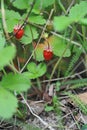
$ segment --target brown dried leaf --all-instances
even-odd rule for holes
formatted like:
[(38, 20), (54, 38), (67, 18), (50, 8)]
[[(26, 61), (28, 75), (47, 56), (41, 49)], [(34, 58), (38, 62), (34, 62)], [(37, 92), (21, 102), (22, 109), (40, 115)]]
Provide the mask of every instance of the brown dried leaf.
[(52, 96), (51, 98), (47, 92), (44, 92), (43, 96), (43, 100), (49, 103), (50, 105), (52, 102)]
[(49, 88), (49, 96), (53, 97), (54, 93), (54, 85), (52, 83)]
[(44, 109), (45, 104), (44, 103), (44, 102), (35, 101), (31, 101), (30, 104), (30, 105), (32, 109), (37, 115), (41, 114)]
[(78, 95), (78, 96), (83, 103), (87, 104), (87, 92), (83, 93)]

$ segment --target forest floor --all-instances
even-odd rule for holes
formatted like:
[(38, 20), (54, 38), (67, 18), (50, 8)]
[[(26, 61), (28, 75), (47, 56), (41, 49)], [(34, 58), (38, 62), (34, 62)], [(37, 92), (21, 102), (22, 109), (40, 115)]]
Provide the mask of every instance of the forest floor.
[[(81, 130), (81, 128), (83, 124), (87, 124), (87, 116), (82, 113), (79, 108), (79, 107), (75, 106), (77, 105), (73, 103), (68, 97), (64, 96), (62, 96), (61, 99), (61, 108), (62, 112), (61, 117), (55, 111), (46, 112), (44, 109), (45, 104), (43, 100), (39, 101), (29, 101), (30, 107), (30, 112), (29, 110), (26, 116), (26, 120), (22, 121), (16, 117), (14, 117), (13, 121), (11, 120), (7, 121), (7, 122), (3, 120), (0, 123), (0, 130)], [(85, 97), (86, 99), (86, 91), (85, 93), (79, 94), (79, 97), (82, 99), (80, 100), (84, 100)], [(13, 123), (13, 124), (11, 123), (12, 121)], [(24, 127), (23, 125), (24, 123)]]

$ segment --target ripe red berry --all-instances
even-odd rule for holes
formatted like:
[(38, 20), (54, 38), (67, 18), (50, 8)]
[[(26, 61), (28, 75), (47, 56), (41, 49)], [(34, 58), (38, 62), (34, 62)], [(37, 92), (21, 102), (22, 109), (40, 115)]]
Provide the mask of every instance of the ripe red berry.
[(53, 57), (53, 53), (51, 49), (45, 49), (43, 52), (44, 59), (47, 61), (48, 61)]
[(14, 28), (14, 34), (17, 39), (23, 38), (22, 37), (24, 34), (24, 29), (19, 27), (21, 26), (20, 25), (16, 25)]

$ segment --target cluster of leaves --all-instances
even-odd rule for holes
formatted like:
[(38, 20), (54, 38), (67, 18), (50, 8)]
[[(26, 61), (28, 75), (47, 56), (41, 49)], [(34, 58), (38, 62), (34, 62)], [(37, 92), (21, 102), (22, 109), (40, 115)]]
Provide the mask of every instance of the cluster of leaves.
[[(18, 103), (17, 99), (14, 95), (14, 92), (21, 93), (19, 92), (26, 91), (29, 87), (30, 89), (30, 82), (27, 76), (26, 78), (23, 74), (19, 74), (9, 73), (10, 74), (5, 74), (0, 82), (0, 117), (7, 118), (11, 117), (14, 112), (16, 112), (17, 106), (18, 108)], [(16, 53), (16, 49), (15, 46), (8, 46), (2, 49), (0, 49), (0, 61), (1, 59), (0, 66), (0, 71), (3, 70), (4, 72), (3, 68), (8, 65), (9, 67), (10, 65), (10, 63), (14, 57)], [(8, 110), (7, 108), (8, 105)]]
[(85, 17), (87, 13), (86, 6), (87, 8), (87, 1), (81, 1), (81, 3), (80, 4), (76, 4), (75, 6), (71, 8), (69, 13), (68, 16), (62, 16), (56, 17), (55, 15), (54, 20), (54, 26), (57, 31), (62, 31), (66, 28), (71, 24), (74, 23), (85, 24), (86, 26), (87, 22), (87, 18), (85, 18)]
[[(10, 118), (16, 111), (17, 113), (18, 105), (18, 101), (16, 97), (16, 95), (26, 91), (31, 87), (30, 79), (34, 79), (43, 76), (46, 71), (46, 65), (43, 63), (38, 64), (38, 66), (33, 62), (29, 63), (27, 66), (27, 71), (23, 73), (18, 72), (14, 66), (13, 65), (13, 60), (16, 56), (17, 52), (16, 47), (13, 45), (6, 45), (8, 44), (3, 34), (2, 29), (3, 29), (0, 21), (0, 70), (2, 79), (0, 82), (0, 117), (3, 118)], [(6, 9), (5, 10), (6, 21), (5, 21), (7, 25), (7, 30), (9, 34), (13, 32), (13, 30), (14, 26), (18, 24), (18, 23), (21, 24), (23, 23), (23, 20), (26, 16), (27, 11), (30, 10), (32, 1), (21, 1), (21, 5), (19, 1), (15, 0), (14, 2), (7, 1), (6, 4), (1, 1), (2, 10), (4, 6), (2, 3), (5, 4)], [(33, 24), (42, 25), (46, 23), (46, 21), (40, 13), (40, 11), (43, 9), (41, 8), (45, 8), (50, 5), (54, 3), (54, 1), (48, 2), (48, 6), (46, 1), (44, 1), (43, 7), (40, 8), (40, 5), (41, 1), (37, 1), (35, 5), (35, 8), (33, 8), (31, 16), (28, 18), (28, 22)], [(32, 34), (31, 32), (31, 28), (29, 24), (27, 24), (27, 26), (25, 28), (25, 34), (21, 40), (19, 42), (25, 45), (29, 44), (33, 41), (31, 40), (37, 39), (39, 34), (36, 28), (32, 26)], [(5, 67), (7, 67), (14, 71), (9, 73), (5, 72)], [(1, 20), (3, 16), (0, 13), (0, 18)], [(19, 13), (23, 10), (23, 14)], [(11, 9), (9, 4), (9, 3), (11, 4)], [(20, 11), (15, 11), (18, 9)], [(16, 10), (14, 9), (15, 7), (16, 9)], [(33, 39), (32, 37), (33, 34)], [(9, 9), (8, 7), (9, 5)], [(13, 7), (13, 11), (12, 9)], [(4, 72), (4, 76), (3, 74)]]
[[(0, 87), (0, 117), (7, 118), (11, 117), (13, 113), (17, 111), (18, 105), (18, 101), (15, 95), (26, 91), (31, 87), (31, 82), (30, 84), (31, 79), (35, 79), (44, 75), (47, 71), (47, 67), (45, 63), (37, 63), (36, 65), (35, 60), (40, 62), (44, 60), (43, 53), (44, 48), (45, 48), (49, 45), (52, 49), (54, 55), (58, 57), (70, 57), (72, 53), (71, 49), (73, 45), (67, 46), (69, 42), (73, 44), (72, 39), (68, 40), (65, 37), (65, 30), (70, 24), (75, 23), (82, 25), (87, 25), (87, 17), (86, 19), (87, 11), (87, 2), (85, 1), (80, 2), (80, 3), (75, 5), (71, 8), (69, 13), (68, 16), (58, 16), (54, 15), (51, 20), (52, 20), (54, 31), (56, 31), (60, 32), (61, 36), (60, 38), (59, 35), (53, 35), (52, 32), (49, 32), (48, 37), (41, 41), (42, 43), (38, 44), (38, 45), (35, 43), (35, 47), (36, 45), (38, 46), (35, 48), (33, 58), (33, 62), (27, 63), (26, 71), (22, 73), (21, 73), (17, 70), (13, 64), (13, 60), (18, 58), (17, 57), (17, 56), (20, 52), (20, 55), (24, 55), (26, 58), (25, 54), (26, 53), (22, 54), (22, 48), (23, 46), (26, 51), (26, 48), (30, 48), (29, 49), (26, 55), (30, 56), (31, 53), (33, 49), (31, 42), (32, 43), (34, 39), (37, 42), (41, 33), (41, 29), (46, 23), (48, 17), (49, 11), (49, 7), (53, 9), (56, 2), (59, 3), (55, 0), (37, 0), (35, 4), (29, 17), (27, 20), (27, 24), (24, 28), (24, 36), (19, 40), (18, 40), (13, 37), (11, 38), (12, 42), (14, 42), (15, 46), (9, 45), (11, 43), (9, 43), (4, 35), (3, 30), (3, 23), (0, 22), (0, 72), (1, 76)], [(13, 35), (13, 29), (15, 25), (19, 24), (23, 24), (28, 12), (31, 8), (31, 7), (33, 0), (21, 0), (21, 4), (20, 5), (20, 1), (17, 0), (13, 1), (9, 0), (5, 3), (5, 21), (7, 26), (7, 30), (10, 36)], [(68, 70), (66, 71), (71, 71), (72, 68), (74, 63), (78, 60), (77, 56), (70, 65)], [(4, 67), (10, 67), (11, 69), (14, 73), (10, 72), (6, 72), (6, 68)], [(0, 15), (0, 20), (2, 20), (3, 16), (2, 12)], [(56, 100), (55, 102), (54, 100), (54, 106), (51, 108), (54, 109)], [(16, 48), (17, 48), (21, 51), (18, 52)], [(46, 9), (47, 13), (45, 14), (44, 12)], [(79, 57), (82, 52), (82, 50), (79, 55)], [(25, 66), (23, 65), (25, 64), (21, 65), (19, 66)], [(1, 0), (2, 3), (3, 0)], [(36, 28), (38, 27), (39, 29)], [(8, 105), (8, 110), (7, 108)]]

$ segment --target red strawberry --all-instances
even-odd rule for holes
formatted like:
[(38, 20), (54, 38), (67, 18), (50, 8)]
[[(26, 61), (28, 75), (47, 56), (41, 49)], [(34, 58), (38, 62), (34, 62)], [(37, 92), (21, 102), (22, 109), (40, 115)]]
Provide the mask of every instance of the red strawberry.
[(14, 34), (17, 39), (23, 38), (22, 37), (24, 34), (24, 29), (19, 27), (21, 26), (20, 25), (16, 25), (14, 28)]
[(44, 59), (47, 61), (51, 60), (52, 56), (53, 58), (53, 53), (51, 49), (45, 49), (43, 52)]

